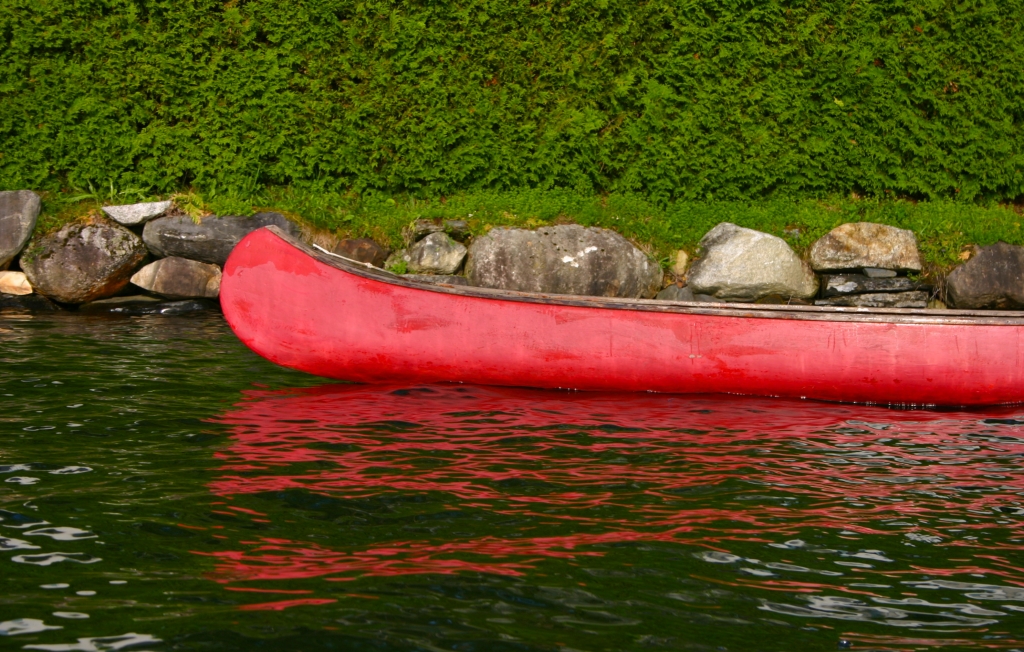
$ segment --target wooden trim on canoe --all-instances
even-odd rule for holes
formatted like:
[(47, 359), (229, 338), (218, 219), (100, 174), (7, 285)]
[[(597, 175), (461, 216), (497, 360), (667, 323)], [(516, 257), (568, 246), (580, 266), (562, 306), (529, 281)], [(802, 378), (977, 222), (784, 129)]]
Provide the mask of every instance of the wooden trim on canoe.
[(322, 263), (358, 276), (394, 285), (445, 294), (529, 303), (624, 310), (763, 319), (781, 319), (811, 321), (977, 325), (1000, 326), (1024, 326), (1024, 311), (931, 310), (921, 309), (769, 305), (741, 303), (702, 303), (522, 292), (470, 286), (459, 286), (413, 281), (385, 270), (316, 249), (271, 224), (265, 228), (296, 248)]

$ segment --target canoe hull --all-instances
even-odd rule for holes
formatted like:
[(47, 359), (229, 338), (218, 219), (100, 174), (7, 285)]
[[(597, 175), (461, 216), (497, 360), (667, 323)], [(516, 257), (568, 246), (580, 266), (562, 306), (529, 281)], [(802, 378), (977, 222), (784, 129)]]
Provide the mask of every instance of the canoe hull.
[(236, 335), (255, 352), (278, 364), (324, 377), (362, 382), (456, 382), (586, 390), (647, 391), (683, 393), (728, 393), (906, 405), (988, 405), (1024, 401), (1024, 324), (1013, 319), (903, 320), (876, 315), (851, 320), (823, 318), (821, 313), (775, 313), (749, 306), (716, 308), (593, 299), (533, 296), (468, 289), (424, 287), (331, 261), (272, 229), (259, 229), (237, 245), (225, 267), (220, 296), (225, 315)]

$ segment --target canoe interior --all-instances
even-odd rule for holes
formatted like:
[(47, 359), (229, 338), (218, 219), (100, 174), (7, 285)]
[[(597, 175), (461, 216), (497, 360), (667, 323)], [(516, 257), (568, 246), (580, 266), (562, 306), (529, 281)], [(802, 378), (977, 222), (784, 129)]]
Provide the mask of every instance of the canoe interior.
[(1018, 326), (1024, 325), (1024, 311), (993, 311), (909, 309), (728, 303), (677, 302), (654, 300), (520, 292), (488, 288), (427, 283), (411, 280), (385, 270), (312, 247), (275, 226), (265, 227), (299, 250), (325, 264), (359, 276), (399, 286), (446, 294), (502, 300), (558, 305), (658, 312), (667, 312), (748, 318), (909, 323), (1013, 325)]

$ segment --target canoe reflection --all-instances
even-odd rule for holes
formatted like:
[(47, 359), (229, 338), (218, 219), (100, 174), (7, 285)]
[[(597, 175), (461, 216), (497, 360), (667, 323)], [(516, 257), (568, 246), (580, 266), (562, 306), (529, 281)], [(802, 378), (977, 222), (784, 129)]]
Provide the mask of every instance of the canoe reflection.
[[(604, 554), (610, 544), (664, 542), (701, 546), (694, 550), (727, 551), (731, 542), (773, 542), (778, 547), (808, 531), (893, 537), (893, 520), (906, 522), (897, 534), (916, 541), (987, 547), (994, 551), (1015, 546), (999, 536), (983, 543), (964, 536), (987, 526), (1019, 531), (1018, 522), (993, 524), (1007, 504), (1007, 484), (1021, 490), (1021, 479), (999, 471), (1024, 452), (1024, 442), (1010, 412), (992, 414), (917, 412), (794, 401), (624, 394), (584, 394), (456, 386), (397, 388), (331, 385), (284, 392), (255, 391), (218, 421), (231, 427), (231, 445), (218, 455), (224, 463), (211, 491), (230, 502), (245, 495), (314, 495), (342, 501), (337, 522), (345, 527), (329, 543), (268, 537), (242, 542), (242, 550), (218, 553), (218, 579), (239, 581), (325, 577), (342, 581), (361, 576), (472, 571), (518, 576), (545, 559), (570, 559)], [(929, 519), (952, 511), (993, 516), (958, 527), (954, 537)], [(372, 525), (393, 517), (405, 524), (434, 520), (410, 538), (410, 528), (388, 527), (386, 541)], [(281, 517), (230, 505), (231, 513), (265, 523)], [(487, 531), (452, 524), (468, 513), (489, 523)], [(997, 572), (1021, 576), (1008, 566)]]

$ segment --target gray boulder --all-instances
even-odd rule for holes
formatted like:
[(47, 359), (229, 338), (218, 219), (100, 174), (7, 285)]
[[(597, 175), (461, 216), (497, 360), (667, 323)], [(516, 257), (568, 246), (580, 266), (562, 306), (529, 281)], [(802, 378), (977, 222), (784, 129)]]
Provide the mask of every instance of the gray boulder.
[(161, 215), (169, 209), (173, 202), (167, 201), (140, 203), (128, 205), (107, 206), (102, 209), (109, 217), (120, 224), (127, 226), (134, 226), (142, 224)]
[(388, 256), (388, 251), (372, 239), (366, 238), (340, 240), (333, 248), (333, 252), (348, 259), (370, 264), (377, 267), (383, 267)]
[(113, 295), (126, 286), (132, 274), (146, 256), (146, 247), (139, 237), (127, 229), (107, 219), (100, 218), (90, 222), (67, 224), (58, 231), (30, 244), (21, 257), (21, 265), (33, 287), (41, 294), (64, 303), (79, 304)]
[(130, 282), (143, 289), (168, 298), (218, 298), (222, 274), (221, 268), (215, 265), (178, 257), (167, 257), (156, 261), (142, 268), (131, 277)]
[(6, 270), (12, 261), (21, 251), (25, 246), (30, 238), (35, 227), (41, 204), (39, 196), (28, 190), (0, 192), (0, 270)]
[(187, 216), (171, 216), (155, 219), (147, 223), (143, 232), (143, 240), (151, 252), (158, 257), (178, 256), (223, 266), (232, 250), (246, 235), (264, 226), (276, 225), (297, 238), (300, 232), (297, 226), (280, 213), (268, 212), (247, 217), (233, 216), (211, 216), (204, 218), (197, 224)]
[(695, 294), (709, 294), (728, 301), (750, 302), (773, 295), (782, 297), (811, 298), (817, 291), (818, 283), (812, 271), (781, 238), (728, 223), (720, 223), (702, 238), (700, 245), (704, 251), (703, 257), (691, 266), (688, 276), (688, 285)]
[(814, 243), (809, 252), (810, 264), (815, 271), (839, 271), (863, 268), (878, 268), (890, 270), (920, 271), (921, 264), (915, 236), (912, 231), (880, 224), (860, 222), (840, 225)]
[(533, 230), (496, 228), (473, 242), (470, 248), (466, 274), (471, 285), (527, 292), (635, 298), (652, 298), (662, 286), (663, 272), (658, 264), (620, 235), (607, 229), (574, 225), (561, 225)]
[(947, 297), (956, 308), (965, 309), (1019, 309), (1024, 308), (1024, 248), (1000, 242), (990, 246), (980, 248), (977, 254), (951, 272), (946, 279)]
[(815, 301), (815, 305), (824, 306), (871, 307), (896, 308), (927, 308), (930, 294), (924, 291), (910, 291), (908, 292), (861, 294), (829, 297)]
[(466, 247), (452, 239), (442, 232), (437, 232), (428, 235), (408, 249), (404, 257), (407, 262), (407, 268), (409, 272), (419, 274), (431, 274), (450, 275), (455, 273), (463, 263), (467, 253)]

